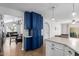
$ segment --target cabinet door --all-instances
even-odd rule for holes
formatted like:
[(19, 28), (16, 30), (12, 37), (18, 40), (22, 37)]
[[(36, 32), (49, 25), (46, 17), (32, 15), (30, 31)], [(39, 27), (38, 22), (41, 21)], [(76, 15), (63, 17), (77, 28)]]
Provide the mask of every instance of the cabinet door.
[(38, 14), (38, 20), (37, 18), (38, 22), (38, 27), (39, 29), (43, 29), (43, 17), (42, 16)]
[(64, 51), (59, 49), (55, 49), (55, 56), (63, 56), (64, 55)]
[(43, 29), (43, 17), (41, 15), (40, 24), (41, 29)]
[(43, 38), (42, 40), (41, 36), (40, 32), (42, 31), (36, 29), (34, 30), (33, 28), (33, 36), (32, 43), (33, 49), (38, 48), (42, 45), (42, 42)]
[(41, 25), (40, 20), (40, 16), (41, 15), (37, 14), (37, 26), (36, 24), (37, 29), (41, 30), (40, 27), (40, 23)]
[(65, 45), (65, 50), (64, 55), (67, 56), (75, 56), (75, 54), (74, 50), (73, 50), (70, 48), (66, 46)]
[(55, 48), (63, 50), (64, 49), (64, 45), (59, 43), (53, 42), (48, 41), (48, 43), (46, 43), (52, 47), (56, 47)]
[(30, 12), (25, 12), (24, 15), (24, 28), (27, 29), (31, 29), (31, 16)]
[(41, 36), (41, 41), (40, 39), (41, 43), (40, 41), (40, 46), (43, 45), (43, 36)]
[(31, 17), (32, 21), (32, 28), (35, 29), (36, 29), (38, 24), (37, 23), (37, 14), (33, 12), (31, 13), (32, 19)]
[(32, 42), (32, 49), (36, 49), (38, 46), (38, 41), (37, 30), (33, 29), (33, 34), (32, 32), (33, 37)]
[(31, 45), (32, 41), (31, 42), (32, 38), (28, 38), (24, 37), (24, 49), (27, 50), (32, 50), (31, 46), (32, 48), (32, 43)]
[(54, 47), (47, 46), (46, 49), (46, 55), (49, 56), (63, 56), (64, 54), (63, 55), (64, 51), (59, 49), (58, 49)]
[(43, 17), (39, 14), (33, 12), (31, 13), (32, 17), (32, 23), (33, 21), (32, 26), (34, 28), (42, 29), (43, 27)]
[(46, 56), (55, 56), (54, 52), (55, 54), (55, 51), (54, 46), (52, 49), (48, 42), (46, 42)]
[(63, 55), (64, 51), (61, 49), (59, 49), (54, 46), (52, 46), (51, 47), (50, 42), (46, 42), (46, 55), (51, 56), (63, 56), (64, 54)]

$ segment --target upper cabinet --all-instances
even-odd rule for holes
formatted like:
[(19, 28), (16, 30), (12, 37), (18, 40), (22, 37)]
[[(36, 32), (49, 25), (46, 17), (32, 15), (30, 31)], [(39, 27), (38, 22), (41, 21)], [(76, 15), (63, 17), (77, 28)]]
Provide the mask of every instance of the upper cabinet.
[(43, 29), (43, 18), (40, 14), (38, 17), (38, 19), (39, 29)]
[(40, 19), (41, 23), (41, 29), (43, 29), (43, 16), (41, 16), (41, 21)]
[[(40, 14), (33, 12), (25, 12), (24, 15), (24, 28), (29, 30), (28, 31), (28, 32), (30, 36), (31, 34), (32, 38), (27, 38), (25, 35), (25, 42), (24, 40), (25, 46), (24, 44), (25, 47), (23, 48), (28, 49), (35, 49), (41, 47), (41, 46), (43, 43), (43, 38), (42, 40), (43, 36), (41, 36), (41, 30), (43, 27), (43, 18)], [(25, 32), (25, 34), (26, 34), (26, 33)], [(30, 48), (30, 46), (31, 46), (31, 47)]]
[(24, 28), (27, 29), (31, 29), (31, 16), (30, 12), (25, 12), (24, 15)]
[(32, 22), (32, 27), (33, 29), (37, 29), (38, 22), (37, 24), (38, 17), (36, 13), (32, 12), (31, 14)]
[(39, 14), (33, 12), (31, 13), (32, 17), (32, 28), (35, 29), (42, 29), (43, 27), (43, 17)]
[(43, 27), (43, 17), (39, 14), (32, 12), (25, 12), (24, 15), (24, 28), (27, 29), (42, 29)]

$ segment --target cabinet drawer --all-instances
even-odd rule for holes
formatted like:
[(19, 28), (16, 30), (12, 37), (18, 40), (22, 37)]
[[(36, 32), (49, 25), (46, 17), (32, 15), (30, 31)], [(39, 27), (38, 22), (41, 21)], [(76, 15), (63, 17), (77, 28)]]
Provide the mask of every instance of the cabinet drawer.
[(64, 54), (63, 55), (63, 50), (58, 49), (54, 47), (50, 47), (49, 45), (46, 45), (46, 56), (63, 56)]
[(51, 47), (57, 48), (58, 49), (62, 49), (63, 51), (64, 45), (54, 42), (50, 42), (46, 41), (48, 42), (45, 44), (47, 44)]
[(64, 51), (65, 56), (74, 56), (75, 54), (74, 50), (70, 49), (72, 48), (66, 46), (65, 49), (65, 53)]
[(46, 45), (46, 56), (54, 56), (55, 54), (55, 49), (50, 47), (49, 45)]

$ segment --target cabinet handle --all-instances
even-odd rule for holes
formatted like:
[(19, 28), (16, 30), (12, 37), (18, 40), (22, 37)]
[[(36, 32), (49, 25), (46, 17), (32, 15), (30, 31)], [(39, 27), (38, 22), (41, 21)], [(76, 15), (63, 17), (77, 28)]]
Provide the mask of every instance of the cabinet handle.
[(54, 50), (54, 48), (50, 48), (53, 50)]
[(53, 43), (52, 46), (55, 46)]
[(71, 54), (73, 53), (71, 51), (67, 51)]

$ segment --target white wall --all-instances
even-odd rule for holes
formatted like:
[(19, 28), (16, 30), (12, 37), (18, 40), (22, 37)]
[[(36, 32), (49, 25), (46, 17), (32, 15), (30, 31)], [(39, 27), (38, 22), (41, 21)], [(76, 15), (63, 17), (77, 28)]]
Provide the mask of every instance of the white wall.
[[(44, 39), (48, 38), (54, 37), (55, 35), (68, 34), (69, 34), (69, 23), (70, 25), (71, 21), (66, 20), (68, 21), (64, 21), (56, 22), (55, 20), (55, 22), (51, 20), (45, 19), (44, 20), (44, 24), (47, 22), (48, 23), (50, 27), (49, 26), (50, 29), (49, 30), (46, 28), (45, 27), (47, 26), (43, 25), (44, 29), (43, 33), (44, 31)], [(47, 32), (51, 32), (49, 33), (49, 34)], [(50, 37), (49, 36), (49, 35), (50, 34)]]
[(50, 38), (50, 21), (45, 19), (43, 21), (43, 32), (42, 30), (43, 34), (44, 39), (46, 39)]
[(67, 29), (69, 29), (69, 25), (67, 24), (62, 24), (61, 26), (61, 30), (62, 34), (68, 34), (69, 30)]
[[(55, 22), (51, 20), (44, 19), (43, 27), (44, 27), (44, 31), (43, 32), (44, 32), (44, 39), (46, 39), (46, 38), (51, 38), (51, 37), (54, 37), (55, 35), (61, 35), (61, 23), (58, 22)], [(47, 27), (44, 24), (47, 23), (49, 24), (49, 27), (48, 27), (49, 29), (47, 29)], [(49, 32), (49, 33), (48, 32)], [(50, 34), (50, 35), (49, 35)], [(49, 37), (50, 36), (50, 37)]]
[(51, 24), (50, 28), (51, 27), (50, 29), (51, 33), (50, 32), (51, 36), (49, 37), (52, 37), (56, 35), (61, 35), (61, 24), (57, 22), (53, 22), (52, 20)]

